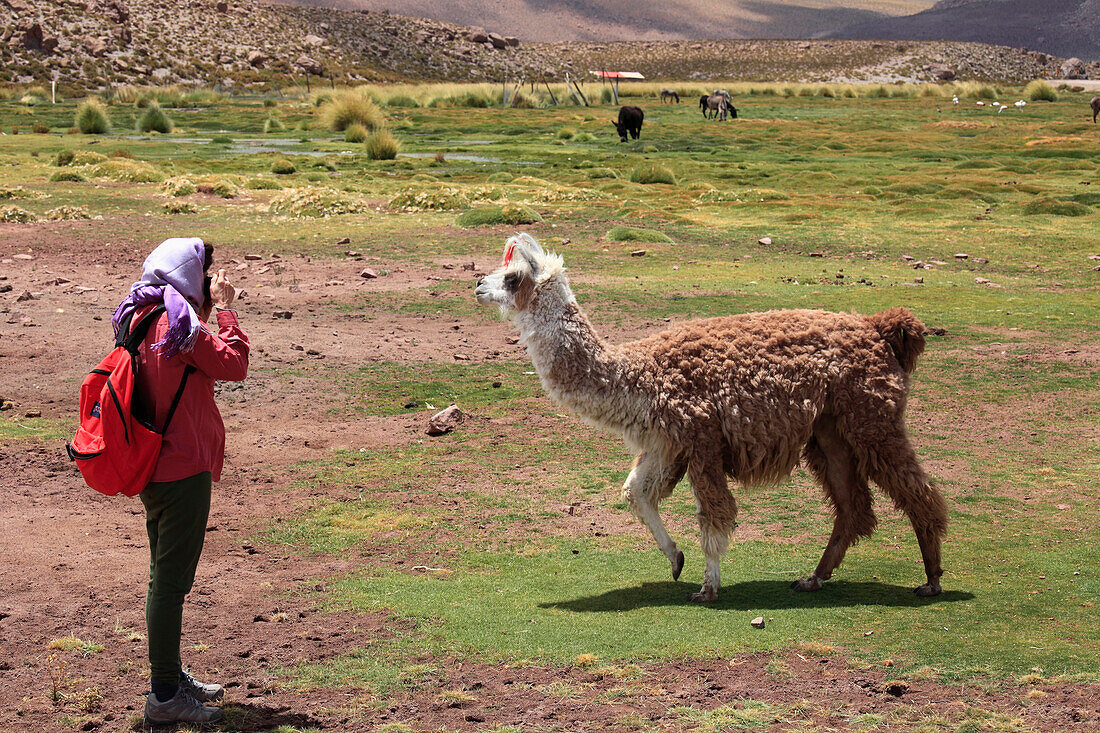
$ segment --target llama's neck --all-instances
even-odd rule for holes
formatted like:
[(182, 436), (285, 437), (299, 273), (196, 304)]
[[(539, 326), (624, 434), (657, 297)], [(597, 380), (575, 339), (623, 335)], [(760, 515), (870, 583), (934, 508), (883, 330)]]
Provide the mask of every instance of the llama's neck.
[(650, 414), (647, 397), (640, 391), (640, 371), (645, 367), (604, 342), (579, 307), (564, 277), (559, 275), (538, 288), (529, 307), (515, 318), (521, 336), (544, 387), (551, 397), (592, 424), (629, 435), (640, 433)]

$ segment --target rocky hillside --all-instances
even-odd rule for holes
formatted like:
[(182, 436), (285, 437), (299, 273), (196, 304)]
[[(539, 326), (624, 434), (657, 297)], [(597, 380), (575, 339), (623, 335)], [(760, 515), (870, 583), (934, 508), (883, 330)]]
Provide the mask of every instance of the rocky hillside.
[(938, 39), (980, 42), (1030, 47), (1053, 54), (1079, 57), (1087, 61), (1100, 61), (1100, 0), (951, 0), (942, 0), (929, 9), (909, 16), (889, 18), (883, 17), (861, 22), (828, 34), (837, 38)]
[[(852, 41), (679, 41), (530, 44), (486, 30), (379, 12), (271, 5), (250, 0), (0, 0), (0, 82), (32, 83), (56, 78), (63, 89), (88, 90), (111, 84), (190, 83), (228, 87), (322, 83), (318, 76), (342, 82), (401, 80), (496, 81), (507, 78), (560, 78), (569, 70), (576, 76), (601, 68), (638, 70), (650, 78), (792, 81), (925, 81), (952, 75), (965, 79), (1020, 82), (1043, 76), (1059, 76), (1062, 60), (1018, 49), (967, 44)], [(1093, 65), (1085, 72), (1100, 78), (1100, 66)]]

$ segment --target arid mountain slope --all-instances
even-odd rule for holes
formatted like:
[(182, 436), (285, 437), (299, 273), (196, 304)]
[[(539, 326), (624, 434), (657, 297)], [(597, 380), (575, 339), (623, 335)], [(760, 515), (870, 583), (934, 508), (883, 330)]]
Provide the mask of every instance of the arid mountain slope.
[(282, 3), (356, 10), (390, 11), (463, 25), (478, 26), (527, 41), (616, 41), (733, 38), (811, 38), (849, 24), (874, 21), (917, 12), (932, 6), (932, 0), (886, 0), (882, 2), (867, 0), (665, 0), (649, 3), (632, 0), (496, 0), (490, 3), (479, 0), (403, 0), (399, 3), (392, 0), (272, 0)]
[(828, 34), (837, 38), (857, 38), (972, 41), (1026, 47), (1066, 57), (1074, 56), (1093, 61), (1100, 60), (1100, 0), (943, 0), (927, 10), (904, 17), (881, 17), (860, 22)]

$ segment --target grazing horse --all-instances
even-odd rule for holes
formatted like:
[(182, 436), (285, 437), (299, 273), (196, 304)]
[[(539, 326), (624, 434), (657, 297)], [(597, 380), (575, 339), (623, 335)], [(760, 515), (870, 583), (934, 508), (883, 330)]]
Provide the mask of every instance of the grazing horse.
[(665, 88), (660, 90), (660, 100), (663, 104), (667, 100), (671, 103), (673, 102), (679, 105), (680, 98), (676, 90)]
[(626, 142), (628, 134), (635, 140), (639, 138), (644, 116), (643, 110), (635, 106), (622, 106), (619, 112), (618, 121), (612, 123), (620, 136), (622, 142)]
[[(700, 107), (703, 111), (704, 116), (708, 118), (713, 117), (725, 121), (728, 114), (736, 119), (737, 115), (736, 110), (725, 95), (717, 94), (709, 96), (705, 95), (700, 98)], [(713, 111), (713, 115), (709, 114)]]
[(1097, 118), (1100, 113), (1100, 95), (1092, 97), (1090, 104), (1093, 116), (1093, 121), (1094, 125), (1097, 121)]

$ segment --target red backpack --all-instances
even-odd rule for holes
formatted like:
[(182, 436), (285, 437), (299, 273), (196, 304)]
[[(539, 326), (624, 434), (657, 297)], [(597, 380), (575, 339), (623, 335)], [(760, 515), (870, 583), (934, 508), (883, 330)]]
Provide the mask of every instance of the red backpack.
[(114, 350), (82, 381), (79, 401), (80, 423), (72, 442), (65, 445), (70, 459), (76, 462), (88, 486), (106, 495), (136, 496), (145, 488), (154, 471), (163, 439), (194, 367), (188, 364), (171, 404), (164, 426), (158, 431), (154, 425), (155, 416), (147, 401), (135, 388), (139, 362), (139, 348), (152, 324), (165, 312), (164, 306), (157, 306), (147, 314), (130, 330), (133, 311), (120, 324)]

